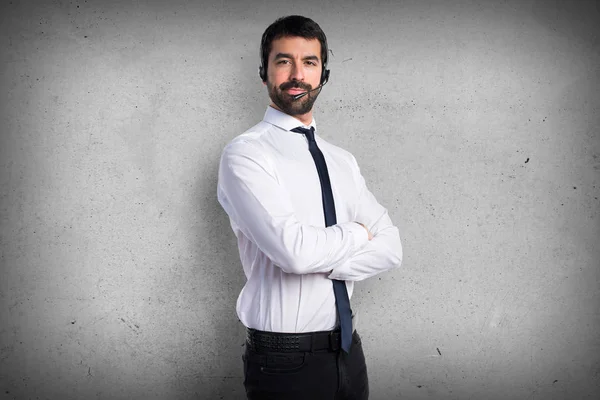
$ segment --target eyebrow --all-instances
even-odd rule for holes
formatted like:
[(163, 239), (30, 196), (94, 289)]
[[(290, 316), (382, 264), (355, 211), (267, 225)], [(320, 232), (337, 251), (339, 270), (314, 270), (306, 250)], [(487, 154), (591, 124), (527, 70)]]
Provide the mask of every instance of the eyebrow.
[[(277, 53), (274, 58), (274, 61), (277, 61), (278, 59), (285, 58), (293, 59), (294, 58), (291, 54), (287, 53)], [(318, 57), (315, 55), (310, 55), (302, 58), (304, 59), (302, 60), (309, 60), (320, 61)]]

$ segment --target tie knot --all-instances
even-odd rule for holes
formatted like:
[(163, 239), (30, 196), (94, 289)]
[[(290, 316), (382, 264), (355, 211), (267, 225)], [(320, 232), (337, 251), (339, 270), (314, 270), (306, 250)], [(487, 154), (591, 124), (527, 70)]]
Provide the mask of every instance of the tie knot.
[(314, 136), (314, 127), (311, 126), (310, 129), (307, 129), (302, 127), (298, 127), (291, 130), (292, 132), (301, 133), (306, 135), (309, 141), (313, 142), (315, 141)]

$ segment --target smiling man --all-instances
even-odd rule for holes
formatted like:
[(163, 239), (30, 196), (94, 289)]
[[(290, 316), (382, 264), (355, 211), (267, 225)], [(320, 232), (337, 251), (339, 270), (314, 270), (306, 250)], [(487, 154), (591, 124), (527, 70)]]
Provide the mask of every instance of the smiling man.
[(271, 102), (262, 121), (228, 143), (221, 156), (217, 187), (218, 200), (228, 215), (238, 243), (240, 258), (247, 281), (238, 298), (236, 308), (239, 319), (247, 329), (246, 347), (243, 355), (245, 387), (248, 399), (366, 400), (369, 394), (368, 376), (362, 345), (350, 303), (355, 281), (363, 280), (401, 265), (402, 250), (398, 229), (393, 225), (387, 212), (368, 189), (354, 156), (347, 151), (325, 140), (318, 134), (312, 108), (329, 76), (327, 40), (319, 25), (310, 19), (299, 15), (277, 19), (262, 35), (260, 77), (267, 88)]

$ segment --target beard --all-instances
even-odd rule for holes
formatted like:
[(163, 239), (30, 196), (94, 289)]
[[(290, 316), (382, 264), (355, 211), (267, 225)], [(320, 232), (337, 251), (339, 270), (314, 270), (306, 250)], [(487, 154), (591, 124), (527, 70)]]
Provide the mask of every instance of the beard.
[(268, 92), (270, 97), (273, 102), (280, 110), (289, 115), (293, 116), (306, 114), (312, 110), (312, 107), (320, 92), (320, 90), (308, 93), (298, 100), (294, 100), (292, 96), (284, 91), (291, 88), (300, 88), (309, 91), (312, 89), (312, 85), (297, 81), (283, 83), (278, 88), (267, 81)]

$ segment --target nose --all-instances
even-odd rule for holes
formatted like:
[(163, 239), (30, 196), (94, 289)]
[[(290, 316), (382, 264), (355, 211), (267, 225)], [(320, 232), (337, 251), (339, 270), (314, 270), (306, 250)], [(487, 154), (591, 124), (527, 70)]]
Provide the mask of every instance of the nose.
[(290, 72), (290, 79), (292, 80), (303, 81), (304, 79), (304, 74), (303, 67), (301, 63), (294, 63), (294, 64)]

